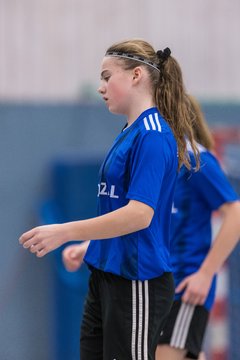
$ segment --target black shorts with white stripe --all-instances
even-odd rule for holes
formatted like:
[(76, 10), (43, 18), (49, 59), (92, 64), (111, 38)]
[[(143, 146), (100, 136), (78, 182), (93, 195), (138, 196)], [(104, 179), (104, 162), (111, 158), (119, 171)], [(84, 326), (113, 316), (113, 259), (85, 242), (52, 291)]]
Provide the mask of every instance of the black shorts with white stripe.
[(81, 329), (80, 348), (80, 356), (81, 360), (154, 360), (160, 332), (165, 324), (165, 320), (172, 306), (174, 294), (174, 285), (173, 278), (171, 273), (165, 273), (161, 276), (150, 280), (142, 281), (135, 280), (133, 281), (125, 279), (119, 276), (93, 269), (90, 277), (89, 288), (84, 311)]
[(181, 301), (174, 301), (172, 308), (169, 315), (164, 329), (160, 335), (159, 341), (159, 345), (167, 344), (175, 348), (188, 350), (186, 357), (192, 359), (198, 359), (199, 354), (202, 349), (203, 340), (207, 325), (209, 316), (209, 312), (202, 306), (196, 306), (189, 304), (184, 303)]

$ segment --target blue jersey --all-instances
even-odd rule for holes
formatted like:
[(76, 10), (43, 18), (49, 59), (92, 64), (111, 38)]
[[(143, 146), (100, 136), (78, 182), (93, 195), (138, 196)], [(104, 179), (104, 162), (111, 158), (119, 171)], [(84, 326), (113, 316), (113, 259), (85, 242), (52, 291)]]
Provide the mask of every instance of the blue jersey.
[(98, 186), (98, 215), (109, 213), (126, 205), (131, 200), (141, 201), (154, 209), (154, 215), (148, 228), (122, 236), (108, 239), (91, 241), (85, 256), (85, 262), (89, 265), (106, 272), (113, 273), (132, 280), (145, 280), (160, 276), (164, 272), (171, 271), (169, 251), (170, 245), (170, 226), (171, 210), (178, 165), (176, 141), (170, 128), (155, 107), (143, 112), (135, 122), (119, 134), (114, 143), (100, 169), (100, 178)]
[[(200, 154), (200, 170), (196, 172), (187, 170), (185, 166), (182, 167), (178, 177), (174, 199), (174, 203), (172, 211), (171, 236), (172, 242), (171, 256), (176, 286), (187, 276), (197, 271), (208, 253), (211, 246), (212, 237), (211, 228), (211, 216), (213, 211), (217, 209), (226, 202), (236, 201), (239, 198), (231, 186), (217, 160), (211, 153), (201, 146), (199, 146)], [(212, 306), (214, 301), (216, 284), (216, 278), (215, 276), (209, 294), (204, 305), (209, 310)], [(193, 168), (195, 165), (193, 152), (189, 151), (191, 161)], [(177, 300), (181, 295), (177, 294), (176, 296)]]

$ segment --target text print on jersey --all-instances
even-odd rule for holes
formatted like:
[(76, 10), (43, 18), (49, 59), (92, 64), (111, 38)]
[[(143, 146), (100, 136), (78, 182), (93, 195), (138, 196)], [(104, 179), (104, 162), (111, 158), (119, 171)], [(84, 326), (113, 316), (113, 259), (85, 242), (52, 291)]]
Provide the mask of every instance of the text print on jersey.
[(175, 206), (173, 202), (172, 207), (172, 212), (171, 210), (172, 214), (176, 214), (178, 211), (178, 210)]
[(110, 192), (108, 188), (107, 189), (107, 184), (104, 182), (100, 182), (102, 183), (98, 184), (98, 196), (97, 194), (98, 198), (100, 195), (107, 196), (109, 196), (111, 198), (119, 198), (119, 196), (115, 194), (115, 185), (111, 185), (110, 190)]

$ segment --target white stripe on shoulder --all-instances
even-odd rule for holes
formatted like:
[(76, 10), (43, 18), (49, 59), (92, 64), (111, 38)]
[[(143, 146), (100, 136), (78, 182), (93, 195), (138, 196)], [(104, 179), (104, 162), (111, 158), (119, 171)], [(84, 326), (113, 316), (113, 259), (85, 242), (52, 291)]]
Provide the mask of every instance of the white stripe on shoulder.
[(158, 113), (153, 113), (155, 114), (150, 114), (146, 117), (143, 120), (146, 130), (152, 130), (156, 131), (161, 132), (162, 129), (161, 126), (159, 119)]
[(149, 125), (146, 117), (143, 119), (146, 130), (150, 130), (150, 126)]
[(153, 119), (153, 115), (151, 113), (149, 116), (149, 120), (152, 127), (152, 130), (156, 130), (156, 126)]
[(155, 120), (157, 124), (158, 131), (161, 132), (162, 129), (161, 126), (158, 115), (158, 113), (155, 113), (154, 116), (155, 116)]

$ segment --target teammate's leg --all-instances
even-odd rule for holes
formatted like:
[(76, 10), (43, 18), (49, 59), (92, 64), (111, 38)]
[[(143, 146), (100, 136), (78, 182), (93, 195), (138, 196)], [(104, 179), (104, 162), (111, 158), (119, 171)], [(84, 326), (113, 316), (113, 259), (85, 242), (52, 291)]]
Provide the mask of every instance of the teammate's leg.
[(171, 360), (185, 360), (186, 358), (186, 353), (187, 351), (183, 349), (179, 349), (171, 347), (168, 345), (160, 345), (162, 346), (158, 346), (156, 351), (156, 355), (155, 359), (158, 360), (162, 360), (166, 359)]
[(206, 360), (206, 357), (204, 352), (201, 352), (199, 356), (198, 360)]
[(164, 360), (167, 358), (175, 360), (190, 359), (198, 359), (202, 348), (202, 344), (208, 321), (209, 313), (203, 306), (196, 306), (184, 303), (180, 301), (174, 301), (172, 308), (163, 331), (159, 338), (159, 345), (156, 354), (156, 360)]

